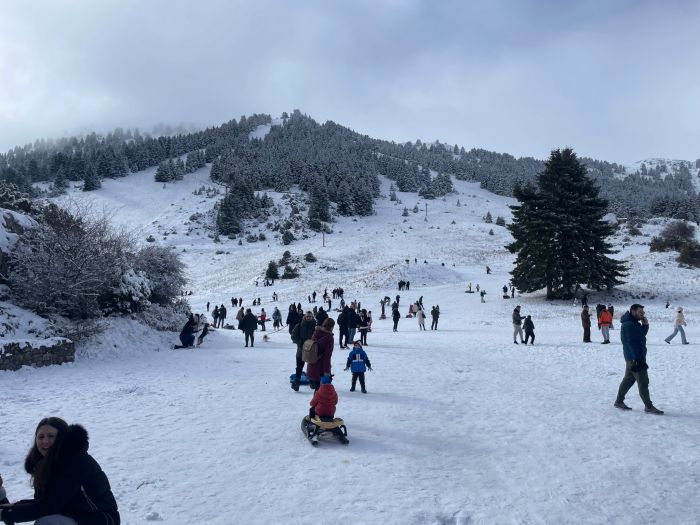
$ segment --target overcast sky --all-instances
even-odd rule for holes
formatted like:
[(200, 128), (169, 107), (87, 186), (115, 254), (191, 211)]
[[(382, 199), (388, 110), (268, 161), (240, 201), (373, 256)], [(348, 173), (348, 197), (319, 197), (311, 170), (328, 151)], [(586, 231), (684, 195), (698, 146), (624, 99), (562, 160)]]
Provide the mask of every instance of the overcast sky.
[(692, 0), (487, 1), (333, 0), (248, 1), (106, 0), (0, 1), (0, 151), (41, 138), (116, 127), (149, 129), (157, 124), (208, 126), (255, 112), (276, 115), (297, 108), (320, 121), (332, 120), (372, 136), (398, 141), (423, 139), (543, 158), (555, 147), (573, 146), (579, 154), (624, 163), (657, 156), (694, 160), (700, 156), (700, 2)]

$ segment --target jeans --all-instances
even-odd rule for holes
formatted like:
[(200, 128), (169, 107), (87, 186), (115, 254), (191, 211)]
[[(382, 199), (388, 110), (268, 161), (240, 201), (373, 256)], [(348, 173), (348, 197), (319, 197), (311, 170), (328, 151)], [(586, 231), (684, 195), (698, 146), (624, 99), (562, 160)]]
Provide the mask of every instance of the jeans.
[(608, 342), (610, 341), (609, 332), (610, 329), (609, 326), (602, 326), (601, 329), (604, 340), (604, 342)]
[(515, 343), (516, 341), (516, 336), (519, 335), (521, 343), (522, 342), (524, 342), (523, 335), (523, 331), (521, 325), (515, 324), (514, 322), (513, 327), (514, 331), (513, 332), (513, 338)]
[(431, 330), (437, 330), (438, 324), (438, 318), (433, 318), (431, 326)]
[(683, 327), (679, 325), (674, 327), (674, 332), (664, 340), (668, 343), (680, 332), (682, 341), (683, 344), (687, 344), (687, 341)]
[(349, 334), (348, 335), (348, 341), (352, 343), (354, 340), (356, 332), (356, 328), (353, 327), (348, 329)]

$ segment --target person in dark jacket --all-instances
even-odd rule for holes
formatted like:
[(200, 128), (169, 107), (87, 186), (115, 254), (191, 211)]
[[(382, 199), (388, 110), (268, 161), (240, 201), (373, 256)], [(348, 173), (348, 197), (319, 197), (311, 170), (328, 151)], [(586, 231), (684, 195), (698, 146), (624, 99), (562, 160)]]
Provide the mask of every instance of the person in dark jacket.
[(302, 372), (305, 364), (302, 358), (302, 350), (304, 342), (312, 337), (316, 329), (316, 324), (313, 316), (311, 312), (307, 311), (302, 321), (295, 326), (291, 334), (291, 339), (297, 345), (296, 356), (296, 363), (295, 378), (291, 384), (291, 388), (296, 391), (298, 391)]
[(258, 325), (256, 316), (252, 313), (250, 308), (247, 308), (244, 316), (239, 322), (238, 328), (243, 331), (245, 339), (245, 347), (249, 346), (254, 347), (254, 333)]
[(358, 329), (360, 336), (360, 340), (361, 344), (367, 345), (367, 334), (369, 330), (369, 318), (366, 309), (362, 309), (357, 319), (357, 323)]
[(645, 406), (645, 412), (660, 415), (664, 412), (656, 408), (651, 401), (648, 388), (649, 382), (646, 359), (647, 350), (646, 345), (646, 335), (649, 329), (649, 324), (643, 306), (639, 304), (633, 304), (628, 312), (624, 314), (620, 320), (621, 328), (621, 339), (623, 346), (623, 353), (626, 364), (624, 376), (619, 387), (617, 398), (614, 404), (615, 407), (624, 410), (632, 409), (624, 403), (625, 396), (631, 387), (637, 382), (640, 396)]
[(198, 336), (196, 345), (198, 348), (202, 344), (204, 339), (209, 332), (209, 323), (204, 322), (203, 328), (201, 334)]
[(292, 304), (289, 307), (288, 314), (286, 320), (286, 324), (288, 327), (289, 332), (291, 336), (291, 334), (295, 326), (299, 323), (301, 319), (298, 315), (296, 305)]
[(318, 343), (319, 360), (314, 363), (308, 363), (307, 368), (307, 375), (311, 388), (318, 390), (320, 383), (321, 376), (327, 375), (330, 376), (331, 372), (331, 360), (334, 344), (333, 329), (335, 326), (335, 322), (332, 318), (328, 318), (324, 322), (321, 327), (317, 327), (311, 338)]
[(581, 318), (583, 329), (583, 343), (591, 343), (591, 320), (592, 315), (589, 311), (589, 306), (583, 306), (581, 314)]
[(191, 313), (188, 319), (181, 332), (179, 337), (183, 347), (185, 348), (193, 346), (195, 341), (195, 324), (194, 315)]
[(219, 306), (219, 323), (218, 327), (224, 328), (222, 327), (224, 327), (227, 314), (227, 310), (223, 304)]
[(6, 496), (6, 492), (3, 486), (3, 483), (2, 476), (0, 476), (0, 506), (5, 505), (9, 505), (9, 502)]
[(527, 344), (529, 339), (531, 338), (531, 344), (534, 345), (535, 336), (534, 331), (534, 324), (532, 320), (530, 315), (527, 315), (523, 323), (523, 327), (525, 335), (524, 343)]
[(350, 308), (346, 306), (342, 309), (341, 313), (337, 316), (337, 322), (339, 329), (339, 348), (347, 348), (347, 346), (349, 335), (349, 328), (348, 330), (350, 319)]
[(315, 317), (317, 326), (321, 326), (325, 320), (328, 316), (327, 312), (322, 308), (324, 307), (319, 307)]
[(401, 317), (399, 310), (399, 307), (397, 302), (393, 302), (395, 303), (392, 303), (392, 312), (393, 328), (393, 332), (397, 332), (398, 323)]
[(365, 374), (366, 370), (372, 370), (370, 361), (366, 353), (363, 349), (359, 341), (355, 341), (353, 347), (347, 359), (345, 371), (350, 369), (352, 373), (351, 393), (355, 391), (357, 381), (359, 378), (362, 393), (367, 393), (365, 382)]
[(107, 477), (93, 457), (88, 454), (89, 443), (87, 431), (80, 425), (69, 425), (61, 418), (51, 417), (40, 421), (36, 429), (34, 443), (25, 460), (25, 469), (31, 477), (35, 493), (32, 500), (22, 500), (12, 504), (0, 507), (0, 519), (6, 524), (34, 521), (47, 524), (56, 523), (67, 525), (120, 525), (118, 508)]
[(432, 307), (431, 312), (432, 321), (431, 326), (431, 330), (437, 330), (440, 313), (439, 305), (437, 305)]

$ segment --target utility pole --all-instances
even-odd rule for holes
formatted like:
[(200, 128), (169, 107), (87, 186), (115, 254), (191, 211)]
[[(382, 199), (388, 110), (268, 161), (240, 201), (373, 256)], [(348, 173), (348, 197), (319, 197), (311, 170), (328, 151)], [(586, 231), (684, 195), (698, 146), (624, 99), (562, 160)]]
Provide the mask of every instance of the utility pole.
[(427, 222), (428, 212), (428, 204), (426, 201), (425, 208), (425, 219)]
[(322, 246), (325, 247), (325, 232), (322, 232)]

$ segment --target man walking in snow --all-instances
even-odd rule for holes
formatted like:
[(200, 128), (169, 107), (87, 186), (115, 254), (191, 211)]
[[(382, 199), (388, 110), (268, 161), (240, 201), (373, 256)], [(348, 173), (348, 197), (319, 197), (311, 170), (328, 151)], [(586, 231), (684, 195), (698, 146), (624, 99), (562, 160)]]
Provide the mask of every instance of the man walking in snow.
[(223, 304), (219, 307), (219, 327), (223, 328), (224, 326), (227, 314), (227, 310)]
[(628, 312), (623, 315), (620, 321), (621, 325), (621, 339), (623, 346), (624, 359), (626, 363), (625, 374), (620, 384), (614, 407), (624, 410), (632, 409), (624, 403), (625, 396), (631, 387), (637, 382), (640, 396), (644, 403), (646, 413), (661, 415), (665, 412), (656, 408), (651, 401), (648, 387), (649, 382), (646, 359), (647, 350), (646, 345), (646, 335), (649, 329), (649, 325), (643, 306), (639, 304), (633, 304)]
[(513, 311), (512, 315), (513, 331), (514, 344), (518, 344), (516, 337), (519, 336), (521, 343), (525, 343), (524, 338), (522, 327), (522, 322), (523, 318), (520, 314), (520, 305), (517, 305)]

